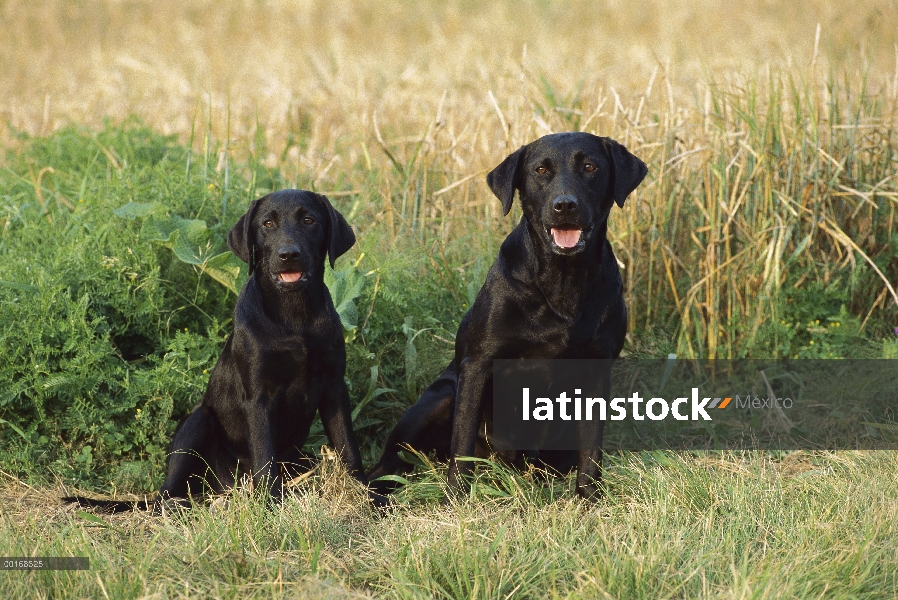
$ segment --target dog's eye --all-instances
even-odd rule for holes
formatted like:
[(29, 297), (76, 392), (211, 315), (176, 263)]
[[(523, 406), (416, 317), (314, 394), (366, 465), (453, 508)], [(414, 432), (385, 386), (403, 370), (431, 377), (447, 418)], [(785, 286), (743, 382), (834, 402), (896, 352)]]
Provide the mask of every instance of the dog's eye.
[(588, 172), (592, 172), (596, 170), (598, 168), (593, 164), (588, 162), (584, 164), (584, 171)]
[(310, 225), (315, 223), (315, 219), (313, 217), (307, 216), (302, 220), (304, 224)]
[(543, 166), (539, 166), (534, 170), (539, 174), (545, 174), (548, 172), (546, 168)]
[(263, 222), (263, 226), (267, 228), (272, 228), (274, 225), (273, 221), (269, 219), (270, 220), (266, 220)]

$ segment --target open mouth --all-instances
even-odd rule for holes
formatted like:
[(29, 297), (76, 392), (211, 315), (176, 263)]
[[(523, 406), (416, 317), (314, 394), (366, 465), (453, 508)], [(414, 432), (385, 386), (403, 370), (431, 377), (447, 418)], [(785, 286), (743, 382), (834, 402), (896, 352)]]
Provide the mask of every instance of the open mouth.
[(551, 228), (550, 232), (553, 238), (555, 245), (561, 248), (569, 249), (577, 246), (581, 239), (582, 230), (578, 228)]
[(294, 283), (301, 280), (305, 278), (305, 273), (301, 271), (285, 271), (278, 274), (278, 281), (289, 283)]
[(583, 248), (592, 231), (593, 227), (581, 228), (573, 224), (562, 224), (551, 228), (547, 227), (547, 233), (551, 236), (555, 251), (565, 254), (575, 253)]

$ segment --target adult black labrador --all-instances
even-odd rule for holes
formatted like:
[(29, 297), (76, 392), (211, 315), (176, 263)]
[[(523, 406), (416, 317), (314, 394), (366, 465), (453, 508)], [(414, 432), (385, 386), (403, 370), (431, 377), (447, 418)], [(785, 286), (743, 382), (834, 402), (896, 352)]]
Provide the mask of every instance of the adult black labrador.
[[(461, 322), (456, 339), (454, 360), (403, 416), (390, 435), (382, 458), (368, 475), (369, 480), (410, 469), (398, 454), (405, 444), (421, 452), (435, 451), (440, 459), (450, 458), (449, 485), (458, 492), (472, 469), (472, 462), (456, 460), (461, 457), (489, 455), (489, 440), (480, 431), (491, 432), (493, 359), (612, 359), (619, 356), (627, 332), (627, 315), (619, 269), (607, 237), (607, 218), (614, 203), (622, 207), (626, 198), (648, 174), (646, 165), (615, 140), (584, 133), (550, 134), (518, 149), (487, 175), (488, 185), (508, 213), (518, 190), (524, 217), (505, 240), (477, 298)], [(588, 499), (596, 495), (601, 475), (603, 423), (581, 422), (578, 429), (580, 452), (542, 451), (537, 458), (546, 466), (565, 471), (578, 467), (577, 494)], [(389, 492), (395, 483), (381, 480), (372, 484), (379, 493)], [(522, 458), (519, 452), (502, 458), (514, 463)], [(601, 382), (607, 391), (608, 379)]]
[(228, 234), (228, 245), (249, 267), (250, 276), (237, 299), (232, 331), (212, 372), (203, 400), (180, 422), (171, 444), (166, 477), (155, 500), (148, 503), (104, 501), (72, 496), (63, 500), (112, 511), (157, 508), (170, 499), (186, 499), (201, 492), (218, 493), (233, 486), (242, 475), (251, 476), (254, 488), (266, 488), (276, 499), (282, 495), (284, 479), (296, 473), (307, 459), (302, 450), (317, 411), (329, 440), (351, 474), (364, 482), (361, 459), (351, 426), (350, 400), (344, 378), (346, 359), (341, 322), (323, 280), (326, 254), (331, 265), (355, 243), (353, 230), (325, 196), (302, 190), (281, 190), (254, 201)]

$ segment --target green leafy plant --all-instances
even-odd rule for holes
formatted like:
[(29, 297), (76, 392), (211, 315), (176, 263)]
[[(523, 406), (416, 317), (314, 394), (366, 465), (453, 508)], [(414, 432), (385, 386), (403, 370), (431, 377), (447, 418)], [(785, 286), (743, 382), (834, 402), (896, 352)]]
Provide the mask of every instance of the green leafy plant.
[(143, 218), (141, 233), (142, 238), (169, 248), (181, 262), (196, 266), (200, 272), (210, 276), (236, 295), (246, 278), (246, 265), (229, 250), (219, 252), (223, 244), (222, 236), (216, 234), (206, 226), (206, 222), (198, 219), (185, 219), (178, 216), (167, 214), (166, 208), (158, 203), (138, 203), (131, 202), (113, 211), (116, 216), (130, 219)]
[(340, 317), (344, 332), (344, 338), (347, 343), (355, 339), (358, 325), (358, 311), (356, 303), (366, 283), (366, 276), (360, 272), (356, 265), (340, 270), (325, 269), (324, 281), (331, 295), (336, 311)]

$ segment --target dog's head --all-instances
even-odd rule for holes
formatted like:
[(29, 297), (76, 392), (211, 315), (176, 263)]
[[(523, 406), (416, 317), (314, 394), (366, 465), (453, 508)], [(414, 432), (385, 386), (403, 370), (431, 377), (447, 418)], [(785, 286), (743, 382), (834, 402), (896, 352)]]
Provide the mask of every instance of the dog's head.
[(334, 208), (325, 196), (302, 190), (282, 190), (263, 197), (251, 203), (249, 208), (229, 232), (228, 245), (236, 255), (248, 264), (250, 276), (258, 268), (262, 277), (268, 277), (281, 289), (299, 288), (313, 276), (323, 276), (324, 258), (327, 253), (332, 269), (336, 259), (347, 251), (355, 242), (355, 235), (343, 216)]
[(573, 132), (547, 135), (519, 148), (487, 175), (487, 184), (502, 203), (506, 215), (510, 211), (515, 191), (519, 190), (523, 212), (537, 233), (555, 254), (570, 255), (582, 251), (594, 231), (604, 223), (614, 202), (622, 207), (626, 198), (648, 174), (646, 165), (615, 140), (586, 133)]

